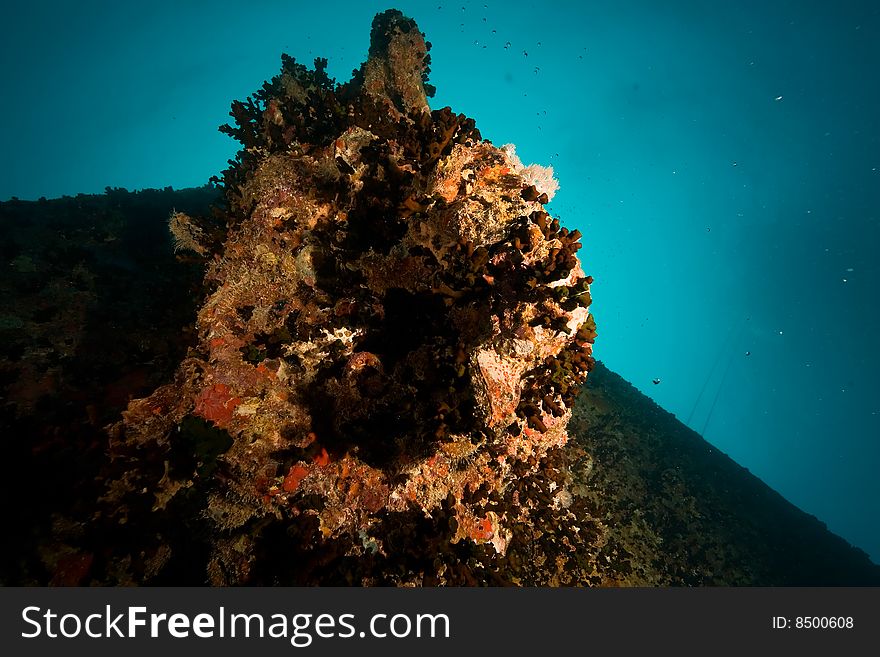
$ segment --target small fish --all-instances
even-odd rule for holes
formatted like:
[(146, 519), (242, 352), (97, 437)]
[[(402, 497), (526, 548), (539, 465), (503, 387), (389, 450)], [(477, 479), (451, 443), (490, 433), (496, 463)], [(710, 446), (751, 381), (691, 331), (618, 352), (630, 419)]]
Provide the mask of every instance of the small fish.
[(661, 383), (661, 379), (659, 378), (655, 378), (651, 381), (654, 385), (658, 385)]

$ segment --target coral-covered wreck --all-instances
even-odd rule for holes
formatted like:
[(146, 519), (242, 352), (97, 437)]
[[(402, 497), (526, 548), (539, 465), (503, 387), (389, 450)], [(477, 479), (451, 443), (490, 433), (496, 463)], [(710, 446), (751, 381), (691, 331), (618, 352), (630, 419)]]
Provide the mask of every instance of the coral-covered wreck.
[[(7, 271), (0, 279), (0, 433), (0, 505), (5, 531), (0, 547), (0, 585), (228, 584), (567, 585), (878, 585), (880, 567), (714, 448), (601, 364), (593, 368), (589, 284), (575, 256), (580, 236), (562, 229), (542, 208), (556, 188), (547, 168), (522, 166), (511, 147), (497, 148), (480, 139), (471, 120), (427, 105), (427, 44), (414, 24), (395, 11), (377, 16), (369, 59), (344, 86), (327, 79), (320, 59), (312, 72), (285, 57), (282, 73), (247, 102), (233, 104), (234, 127), (226, 127), (245, 147), (215, 188), (129, 192), (108, 188), (106, 195), (0, 202), (0, 252)], [(177, 259), (164, 220), (169, 217)]]
[[(281, 73), (245, 102), (233, 103), (234, 126), (221, 127), (244, 146), (219, 181), (226, 206), (207, 219), (175, 212), (170, 223), (177, 247), (205, 258), (207, 294), (197, 318), (198, 341), (178, 369), (174, 382), (132, 402), (110, 434), (114, 474), (103, 499), (106, 519), (122, 525), (156, 525), (156, 540), (121, 557), (120, 581), (151, 581), (176, 560), (175, 545), (162, 534), (187, 517), (187, 530), (209, 539), (206, 579), (213, 584), (315, 581), (314, 570), (342, 558), (352, 583), (472, 583), (486, 580), (537, 519), (560, 528), (560, 553), (549, 558), (555, 571), (590, 531), (565, 518), (573, 497), (566, 487), (567, 468), (552, 465), (554, 450), (565, 444), (575, 393), (591, 368), (595, 327), (590, 312), (590, 282), (576, 256), (581, 234), (563, 227), (543, 209), (557, 185), (542, 167), (524, 167), (513, 151), (482, 140), (473, 120), (447, 109), (429, 109), (429, 44), (412, 20), (392, 9), (374, 18), (368, 59), (345, 85), (329, 79), (319, 58), (312, 71), (285, 56)], [(288, 552), (281, 573), (273, 554)]]

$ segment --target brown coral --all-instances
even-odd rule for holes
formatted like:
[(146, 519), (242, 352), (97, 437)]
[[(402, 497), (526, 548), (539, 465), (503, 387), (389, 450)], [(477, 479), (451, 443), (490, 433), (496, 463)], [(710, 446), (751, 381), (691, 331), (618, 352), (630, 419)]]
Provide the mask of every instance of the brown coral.
[[(530, 506), (510, 496), (511, 483), (540, 471), (547, 452), (564, 444), (574, 391), (590, 369), (594, 327), (589, 312), (589, 285), (576, 256), (580, 234), (563, 228), (542, 209), (548, 198), (521, 176), (522, 166), (509, 152), (482, 141), (473, 121), (446, 108), (430, 111), (426, 101), (427, 44), (413, 21), (392, 10), (375, 17), (369, 58), (348, 84), (334, 85), (319, 59), (313, 72), (285, 57), (282, 72), (247, 102), (232, 104), (236, 126), (222, 128), (245, 146), (224, 176), (226, 240), (207, 270), (208, 295), (198, 315), (199, 345), (180, 367), (176, 382), (133, 404), (114, 431), (115, 455), (131, 469), (111, 487), (110, 500), (144, 490), (162, 499), (186, 494), (188, 502), (202, 506), (212, 547), (208, 577), (216, 584), (254, 581), (265, 539), (280, 526), (302, 549), (366, 559), (417, 518), (438, 520), (430, 529), (439, 559), (449, 544), (491, 545), (487, 558), (505, 553), (513, 535), (511, 527), (528, 515)], [(145, 467), (152, 460), (167, 463), (163, 469)]]

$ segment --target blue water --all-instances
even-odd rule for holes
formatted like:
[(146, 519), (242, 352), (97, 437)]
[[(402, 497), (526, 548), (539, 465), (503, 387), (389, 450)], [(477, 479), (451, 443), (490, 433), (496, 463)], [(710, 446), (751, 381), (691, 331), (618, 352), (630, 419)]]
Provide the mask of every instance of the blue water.
[[(739, 1), (735, 2), (436, 2), (398, 2), (434, 43), (431, 81), (439, 88), (433, 106), (448, 105), (475, 118), (484, 136), (499, 144), (514, 142), (523, 161), (554, 165), (562, 186), (551, 210), (585, 235), (584, 268), (594, 276), (594, 309), (600, 332), (596, 356), (795, 503), (880, 561), (880, 315), (876, 285), (880, 279), (880, 95), (876, 73), (880, 60), (880, 5), (874, 2)], [(27, 3), (8, 10), (0, 32), (2, 68), (0, 199), (102, 192), (107, 185), (131, 188), (198, 186), (223, 168), (236, 145), (215, 128), (225, 122), (230, 100), (244, 97), (278, 71), (281, 50), (308, 64), (316, 56), (328, 56), (330, 74), (344, 80), (366, 54), (371, 17), (388, 2), (217, 2), (189, 3)]]

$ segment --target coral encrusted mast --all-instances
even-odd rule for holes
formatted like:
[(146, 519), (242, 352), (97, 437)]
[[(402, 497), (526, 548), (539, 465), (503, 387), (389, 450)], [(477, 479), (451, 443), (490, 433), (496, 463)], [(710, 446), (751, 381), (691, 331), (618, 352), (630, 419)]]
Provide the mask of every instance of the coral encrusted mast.
[[(221, 127), (244, 146), (219, 180), (226, 206), (210, 219), (175, 214), (170, 225), (179, 245), (206, 258), (206, 297), (197, 317), (198, 340), (171, 383), (132, 403), (112, 431), (113, 466), (104, 514), (129, 535), (126, 554), (113, 556), (117, 581), (168, 582), (200, 565), (203, 580), (213, 584), (265, 583), (458, 584), (543, 581), (518, 571), (559, 568), (591, 528), (572, 526), (566, 469), (558, 458), (575, 394), (591, 368), (595, 327), (589, 311), (591, 281), (578, 262), (579, 232), (566, 230), (542, 208), (557, 186), (541, 167), (524, 167), (511, 148), (499, 148), (482, 139), (471, 118), (428, 106), (429, 45), (413, 20), (392, 9), (374, 18), (368, 59), (346, 84), (337, 84), (325, 74), (326, 60), (317, 59), (313, 71), (283, 55), (281, 73), (244, 102), (232, 103), (233, 126)], [(532, 544), (541, 523), (553, 525), (560, 552), (537, 554)]]

